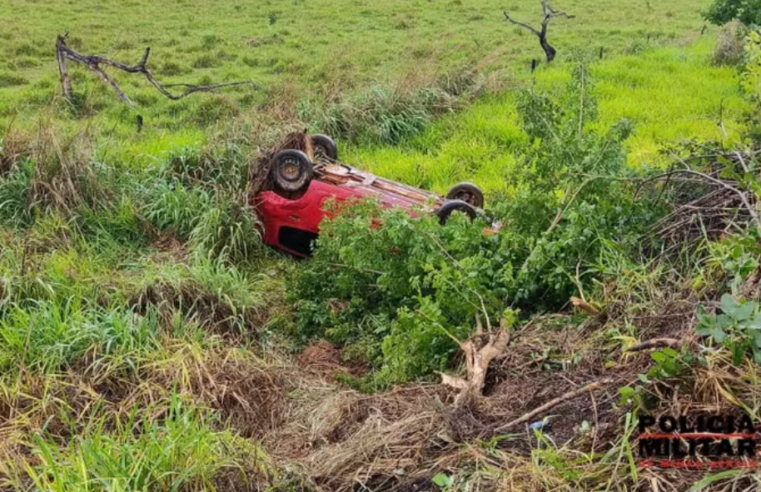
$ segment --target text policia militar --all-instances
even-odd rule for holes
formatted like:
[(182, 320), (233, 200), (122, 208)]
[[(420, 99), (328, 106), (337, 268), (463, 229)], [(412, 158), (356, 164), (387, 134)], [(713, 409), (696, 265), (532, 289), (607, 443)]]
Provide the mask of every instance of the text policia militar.
[(746, 414), (702, 414), (693, 416), (679, 416), (663, 415), (656, 417), (649, 415), (640, 415), (639, 420), (638, 450), (640, 459), (638, 463), (639, 467), (684, 468), (715, 468), (719, 469), (756, 467), (757, 432), (751, 418)]

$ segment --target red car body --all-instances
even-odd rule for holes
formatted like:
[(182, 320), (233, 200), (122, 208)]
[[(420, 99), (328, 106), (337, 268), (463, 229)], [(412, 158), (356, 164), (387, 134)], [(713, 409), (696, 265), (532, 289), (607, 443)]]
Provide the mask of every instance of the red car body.
[(367, 197), (378, 199), (383, 207), (401, 207), (407, 210), (417, 207), (436, 209), (446, 201), (441, 196), (375, 176), (343, 164), (329, 164), (317, 163), (314, 168), (314, 176), (307, 188), (300, 196), (288, 197), (271, 190), (260, 192), (252, 201), (263, 224), (264, 232), (264, 242), (276, 248), (300, 257), (305, 257), (311, 255), (311, 242), (318, 237), (322, 220), (331, 215), (325, 208), (326, 201), (333, 199), (336, 203)]

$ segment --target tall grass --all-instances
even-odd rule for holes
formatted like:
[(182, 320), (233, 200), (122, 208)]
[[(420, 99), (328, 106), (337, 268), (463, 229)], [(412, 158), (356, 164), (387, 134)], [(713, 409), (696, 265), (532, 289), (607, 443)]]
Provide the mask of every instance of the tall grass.
[(160, 490), (167, 491), (188, 491), (225, 490), (222, 485), (232, 486), (234, 490), (251, 490), (259, 478), (266, 483), (266, 475), (259, 476), (259, 472), (266, 472), (266, 458), (255, 445), (237, 437), (232, 432), (215, 430), (216, 419), (209, 412), (190, 406), (174, 396), (162, 420), (137, 415), (151, 415), (143, 409), (134, 409), (126, 420), (118, 420), (107, 425), (104, 418), (94, 418), (79, 435), (62, 447), (42, 435), (36, 436), (32, 444), (32, 452), (39, 465), (27, 464), (26, 469), (36, 489), (57, 492), (116, 492)]
[[(599, 61), (592, 68), (599, 105), (599, 118), (594, 127), (604, 131), (623, 117), (633, 122), (636, 131), (627, 143), (629, 163), (635, 167), (664, 167), (669, 158), (661, 153), (666, 146), (681, 139), (720, 140), (728, 145), (737, 142), (745, 128), (744, 113), (750, 108), (738, 83), (737, 69), (730, 67), (718, 67), (711, 64), (712, 40), (704, 39), (692, 46), (648, 49), (638, 55), (620, 56)], [(516, 184), (513, 177), (518, 149), (526, 143), (526, 137), (519, 124), (514, 93), (507, 93), (481, 98), (463, 112), (441, 118), (421, 134), (403, 141), (400, 146), (356, 146), (347, 141), (344, 159), (380, 175), (444, 193), (457, 181), (473, 181), (487, 191), (504, 196), (513, 194)], [(535, 84), (536, 88), (555, 93), (570, 77), (570, 65), (561, 63), (536, 73)]]
[(7, 375), (23, 369), (35, 372), (53, 372), (75, 364), (87, 355), (92, 359), (143, 355), (147, 352), (158, 348), (159, 323), (157, 314), (149, 312), (146, 316), (140, 316), (129, 310), (114, 308), (100, 308), (89, 306), (82, 298), (70, 298), (59, 302), (41, 301), (23, 306), (15, 305), (7, 308), (0, 322), (0, 371)]

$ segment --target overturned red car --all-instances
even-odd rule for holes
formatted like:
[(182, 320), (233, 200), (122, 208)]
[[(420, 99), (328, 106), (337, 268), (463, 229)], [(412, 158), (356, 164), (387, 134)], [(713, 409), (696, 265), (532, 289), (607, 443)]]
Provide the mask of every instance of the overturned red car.
[(309, 136), (306, 145), (293, 145), (300, 148), (283, 148), (270, 156), (267, 168), (268, 178), (265, 188), (251, 197), (251, 203), (256, 209), (264, 228), (264, 242), (274, 247), (300, 257), (311, 256), (313, 241), (318, 237), (320, 222), (330, 214), (324, 207), (326, 201), (332, 199), (339, 203), (351, 199), (372, 198), (378, 200), (383, 207), (401, 207), (414, 214), (413, 209), (429, 211), (437, 216), (443, 225), (453, 213), (465, 213), (472, 221), (484, 204), (483, 194), (478, 187), (470, 183), (460, 183), (454, 186), (445, 197), (423, 190), (381, 178), (339, 162), (336, 143), (330, 137), (318, 134)]

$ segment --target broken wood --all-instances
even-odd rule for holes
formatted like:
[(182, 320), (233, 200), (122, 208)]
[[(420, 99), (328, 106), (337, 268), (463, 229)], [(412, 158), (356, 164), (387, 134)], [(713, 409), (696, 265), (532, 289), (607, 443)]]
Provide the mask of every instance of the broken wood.
[[(257, 85), (250, 81), (243, 81), (213, 84), (202, 84), (198, 85), (185, 83), (171, 84), (163, 84), (156, 80), (147, 65), (151, 47), (147, 47), (140, 61), (135, 65), (129, 65), (96, 55), (84, 55), (77, 52), (66, 45), (67, 34), (57, 36), (56, 51), (63, 96), (70, 101), (72, 97), (72, 88), (66, 59), (72, 60), (82, 64), (97, 75), (101, 80), (112, 88), (119, 98), (133, 110), (137, 111), (133, 103), (116, 81), (103, 70), (102, 66), (109, 66), (130, 73), (136, 73), (144, 75), (149, 82), (163, 95), (172, 100), (178, 100), (197, 92), (212, 92), (221, 88), (244, 85)], [(184, 91), (175, 94), (166, 89), (172, 87), (184, 87)], [(142, 117), (138, 114), (138, 125), (142, 127)]]
[(668, 338), (656, 338), (641, 343), (628, 348), (623, 352), (636, 352), (646, 350), (652, 348), (667, 348), (665, 347), (676, 349), (680, 348), (682, 344), (682, 341), (676, 339)]
[(594, 316), (600, 316), (600, 311), (586, 301), (580, 298), (576, 297), (571, 297), (570, 300), (573, 306), (582, 310)]
[(573, 18), (576, 16), (563, 12), (554, 10), (549, 4), (549, 0), (542, 0), (543, 15), (544, 15), (540, 30), (536, 29), (529, 25), (511, 18), (506, 11), (504, 13), (505, 19), (512, 24), (526, 29), (538, 37), (541, 46), (545, 53), (548, 64), (556, 57), (557, 51), (547, 40), (547, 32), (550, 21), (556, 17)]
[[(482, 394), (486, 379), (487, 372), (490, 364), (493, 360), (501, 356), (509, 344), (511, 337), (504, 318), (500, 321), (499, 331), (493, 332), (487, 317), (488, 332), (484, 333), (483, 327), (479, 316), (476, 316), (476, 334), (467, 341), (459, 343), (461, 349), (465, 355), (467, 375), (466, 379), (450, 376), (440, 372), (441, 383), (461, 391), (454, 403), (459, 406), (468, 396)], [(486, 343), (477, 348), (477, 342), (481, 343), (486, 338)]]
[(602, 380), (601, 381), (590, 383), (580, 388), (566, 393), (515, 419), (495, 429), (495, 432), (503, 432), (534, 419), (534, 418), (551, 409), (565, 402), (576, 398), (584, 394), (603, 388), (610, 380)]

